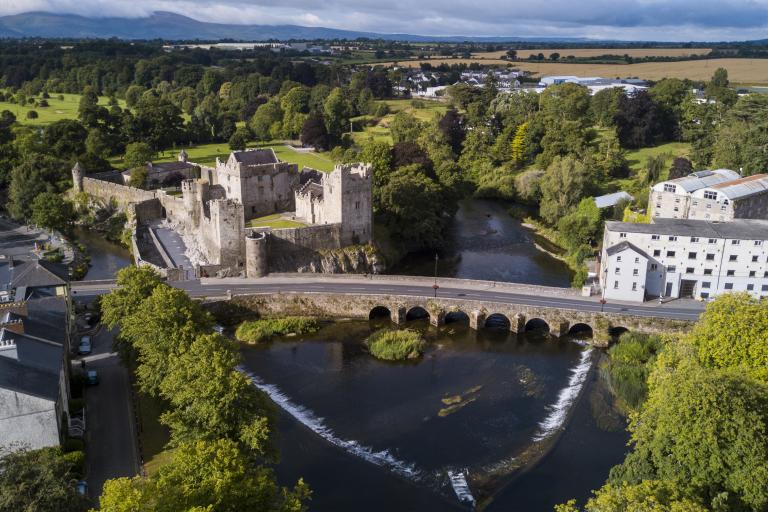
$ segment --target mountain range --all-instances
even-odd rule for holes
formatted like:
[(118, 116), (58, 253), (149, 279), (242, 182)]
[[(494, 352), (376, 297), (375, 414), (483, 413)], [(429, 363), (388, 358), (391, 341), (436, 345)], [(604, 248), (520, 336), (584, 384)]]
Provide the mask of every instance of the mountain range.
[(76, 15), (41, 12), (29, 12), (0, 17), (0, 38), (65, 38), (69, 39), (92, 38), (116, 38), (132, 40), (144, 40), (161, 39), (171, 41), (212, 41), (225, 39), (241, 41), (343, 39), (367, 38), (419, 42), (454, 42), (555, 41), (570, 42), (587, 41), (582, 38), (552, 38), (457, 36), (429, 36), (405, 34), (390, 34), (344, 30), (331, 28), (294, 25), (245, 25), (202, 22), (176, 13), (166, 12), (156, 12), (147, 17), (139, 18), (108, 17), (104, 18), (93, 18)]

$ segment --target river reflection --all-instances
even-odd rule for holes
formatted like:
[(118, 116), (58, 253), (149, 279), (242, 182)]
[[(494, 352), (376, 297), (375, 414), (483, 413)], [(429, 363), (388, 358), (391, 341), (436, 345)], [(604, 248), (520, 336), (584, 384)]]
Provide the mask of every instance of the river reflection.
[[(366, 322), (343, 322), (328, 326), (312, 337), (295, 341), (288, 339), (262, 347), (244, 348), (245, 366), (290, 414), (281, 418), (283, 461), (276, 470), (283, 479), (303, 476), (315, 492), (312, 510), (411, 510), (411, 504), (422, 503), (418, 510), (441, 510), (459, 505), (446, 476), (448, 471), (467, 471), (471, 485), (485, 495), (497, 489), (503, 478), (526, 462), (531, 447), (555, 438), (573, 402), (564, 401), (564, 392), (571, 388), (578, 395), (590, 366), (590, 350), (568, 340), (555, 340), (540, 334), (517, 335), (498, 330), (471, 331), (463, 324), (452, 324), (437, 331), (420, 320), (409, 325), (422, 331), (429, 342), (427, 353), (419, 362), (383, 363), (366, 354), (361, 342), (379, 325)], [(346, 486), (332, 477), (350, 478), (361, 486)], [(376, 475), (376, 482), (359, 482), (362, 474)], [(575, 369), (582, 368), (584, 378), (574, 381)], [(296, 454), (296, 444), (305, 447), (306, 453)], [(565, 406), (558, 417), (558, 404)]]
[(111, 279), (115, 278), (118, 271), (123, 268), (130, 265), (132, 261), (130, 252), (124, 247), (109, 241), (104, 238), (103, 234), (93, 231), (77, 228), (75, 232), (76, 239), (84, 245), (90, 258), (90, 262), (87, 274), (84, 278), (88, 280)]

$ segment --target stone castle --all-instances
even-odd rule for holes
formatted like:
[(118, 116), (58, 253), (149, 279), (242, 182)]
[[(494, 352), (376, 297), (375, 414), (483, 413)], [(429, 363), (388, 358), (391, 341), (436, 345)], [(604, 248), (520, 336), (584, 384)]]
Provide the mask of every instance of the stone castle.
[[(199, 177), (182, 180), (180, 196), (160, 190), (148, 191), (122, 185), (108, 172), (85, 177), (79, 164), (73, 168), (74, 192), (85, 192), (102, 200), (114, 201), (134, 209), (139, 224), (165, 219), (201, 257), (197, 265), (202, 275), (231, 275), (243, 273), (250, 277), (262, 276), (271, 271), (339, 271), (320, 262), (318, 254), (372, 243), (372, 172), (370, 166), (363, 164), (336, 165), (332, 172), (326, 173), (280, 161), (271, 148), (232, 152), (225, 162), (217, 159), (214, 167), (199, 165)], [(368, 264), (354, 261), (348, 267), (361, 271), (373, 271)], [(182, 153), (178, 159), (186, 161), (186, 154)]]

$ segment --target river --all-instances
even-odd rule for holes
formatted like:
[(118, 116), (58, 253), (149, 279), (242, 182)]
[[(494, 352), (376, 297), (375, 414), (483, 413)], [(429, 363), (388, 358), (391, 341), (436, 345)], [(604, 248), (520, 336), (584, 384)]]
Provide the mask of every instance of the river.
[(77, 228), (75, 231), (76, 238), (85, 246), (90, 259), (89, 268), (84, 278), (89, 280), (114, 279), (118, 271), (132, 263), (132, 258), (130, 252), (124, 247), (105, 239), (102, 233), (81, 228)]

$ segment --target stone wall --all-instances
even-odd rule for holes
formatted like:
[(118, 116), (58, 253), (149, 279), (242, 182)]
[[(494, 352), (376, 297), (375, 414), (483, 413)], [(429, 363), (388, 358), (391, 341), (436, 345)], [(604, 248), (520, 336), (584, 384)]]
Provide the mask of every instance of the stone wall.
[[(250, 311), (263, 316), (304, 315), (326, 318), (346, 318), (367, 319), (374, 308), (385, 307), (394, 323), (403, 323), (414, 308), (419, 307), (428, 311), (432, 325), (442, 325), (450, 312), (462, 312), (469, 317), (470, 326), (476, 329), (483, 328), (487, 319), (492, 315), (503, 315), (508, 321), (512, 332), (523, 332), (530, 320), (538, 319), (546, 322), (552, 336), (560, 336), (568, 333), (571, 328), (581, 323), (593, 329), (593, 343), (606, 346), (610, 339), (610, 333), (620, 329), (650, 333), (667, 333), (684, 332), (691, 328), (692, 322), (613, 313), (589, 312), (560, 308), (518, 305), (485, 301), (443, 298), (431, 298), (395, 295), (364, 295), (313, 293), (279, 293), (275, 294), (234, 295), (230, 303), (237, 309)], [(213, 311), (230, 306), (213, 301), (210, 306)]]
[(742, 219), (768, 219), (768, 193), (762, 193), (734, 201), (732, 206), (735, 210), (734, 217)]
[(83, 177), (83, 191), (101, 200), (106, 203), (115, 202), (119, 208), (124, 209), (130, 204), (151, 200), (157, 198), (158, 193), (154, 191), (149, 191), (145, 190), (88, 177)]

